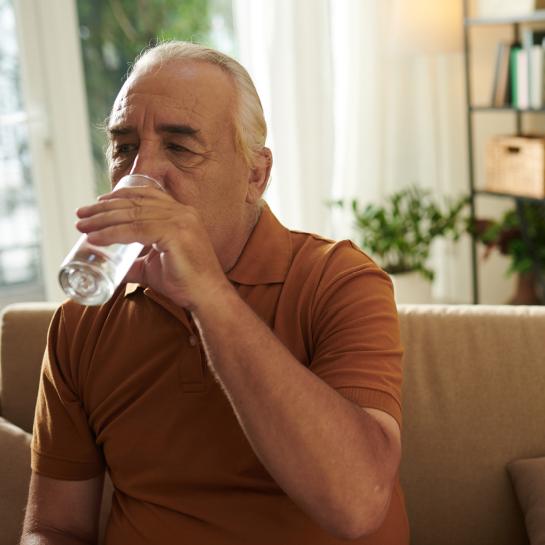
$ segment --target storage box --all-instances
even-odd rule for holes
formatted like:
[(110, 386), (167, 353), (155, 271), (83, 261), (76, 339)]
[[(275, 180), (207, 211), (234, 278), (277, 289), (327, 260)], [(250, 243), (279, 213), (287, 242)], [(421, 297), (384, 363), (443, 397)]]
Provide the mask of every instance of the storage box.
[(495, 136), (488, 142), (486, 152), (486, 190), (503, 193), (538, 198), (545, 198), (545, 137), (541, 136)]
[(545, 8), (545, 0), (478, 0), (477, 5), (477, 17), (509, 17), (525, 15), (537, 10)]

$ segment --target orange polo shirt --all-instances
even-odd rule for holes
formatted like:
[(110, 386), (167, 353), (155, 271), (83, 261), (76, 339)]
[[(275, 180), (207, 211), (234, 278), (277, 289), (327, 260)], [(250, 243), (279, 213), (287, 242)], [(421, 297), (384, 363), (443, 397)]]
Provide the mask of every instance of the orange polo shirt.
[[(318, 545), (347, 543), (334, 537), (317, 525), (278, 487), (253, 452), (221, 387), (209, 370), (197, 331), (188, 313), (149, 288), (128, 285), (119, 289), (110, 301), (99, 307), (84, 307), (68, 301), (57, 312), (50, 327), (37, 404), (32, 447), (32, 469), (38, 473), (56, 479), (83, 480), (109, 471), (115, 490), (106, 535), (106, 545), (187, 543), (193, 545)], [(401, 423), (400, 401), (402, 352), (390, 279), (369, 258), (347, 241), (335, 243), (317, 236), (284, 229), (266, 206), (235, 267), (227, 274), (240, 295), (299, 361), (341, 394), (360, 406), (385, 410)], [(352, 542), (364, 545), (403, 545), (408, 543), (408, 528), (402, 493), (397, 482), (383, 527), (372, 536)]]

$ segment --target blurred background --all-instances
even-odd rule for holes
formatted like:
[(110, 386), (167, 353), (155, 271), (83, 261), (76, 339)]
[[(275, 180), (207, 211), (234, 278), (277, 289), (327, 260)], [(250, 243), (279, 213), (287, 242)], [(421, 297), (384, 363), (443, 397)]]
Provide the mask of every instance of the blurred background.
[[(530, 272), (536, 303), (542, 302), (537, 262), (519, 254), (489, 238), (486, 245), (476, 240), (475, 220), (494, 222), (516, 208), (518, 200), (476, 190), (486, 184), (486, 146), (492, 134), (543, 133), (541, 111), (520, 121), (520, 108), (504, 107), (478, 112), (471, 105), (489, 105), (497, 70), (498, 44), (518, 38), (513, 21), (539, 10), (533, 2), (485, 0), (464, 3), (460, 0), (40, 0), (0, 0), (0, 308), (13, 301), (63, 300), (57, 284), (58, 265), (79, 235), (74, 227), (75, 209), (108, 190), (109, 184), (104, 158), (105, 140), (103, 125), (132, 60), (143, 48), (165, 39), (189, 40), (212, 46), (237, 58), (249, 71), (261, 96), (269, 128), (268, 145), (274, 154), (274, 168), (266, 199), (280, 220), (290, 228), (316, 232), (334, 238), (352, 238), (393, 275), (400, 302), (497, 303), (517, 302), (523, 273)], [(404, 287), (405, 273), (415, 271), (419, 283)]]

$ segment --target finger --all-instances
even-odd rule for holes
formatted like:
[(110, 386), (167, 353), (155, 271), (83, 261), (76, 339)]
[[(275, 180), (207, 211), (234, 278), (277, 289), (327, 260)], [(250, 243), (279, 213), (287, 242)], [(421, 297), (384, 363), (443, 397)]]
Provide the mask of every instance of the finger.
[(163, 190), (156, 187), (140, 186), (134, 187), (125, 187), (99, 196), (97, 200), (101, 201), (118, 198), (127, 198), (131, 199), (146, 198), (154, 198), (172, 200), (172, 198)]
[(102, 246), (120, 243), (121, 244), (129, 244), (135, 242), (139, 242), (145, 246), (154, 244), (161, 236), (160, 230), (161, 228), (161, 222), (147, 221), (138, 221), (115, 225), (92, 231), (87, 234), (88, 240), (91, 244)]
[(128, 206), (126, 207), (106, 209), (105, 211), (96, 211), (91, 215), (80, 218), (76, 223), (76, 228), (80, 231), (85, 233), (105, 228), (109, 226), (146, 221), (161, 221), (169, 219), (172, 215), (171, 211), (162, 207), (148, 207)]
[(76, 215), (80, 218), (84, 218), (109, 210), (133, 207), (134, 203), (126, 199), (116, 199), (114, 200), (110, 200), (83, 206), (78, 208), (76, 211)]
[(147, 284), (147, 276), (146, 272), (150, 262), (158, 257), (158, 252), (152, 249), (144, 255), (136, 259), (127, 273), (124, 280), (126, 282), (133, 282), (139, 284)]
[(167, 201), (151, 198), (145, 198), (141, 196), (133, 198), (124, 198), (118, 197), (116, 193), (114, 198), (99, 201), (90, 205), (82, 206), (76, 210), (76, 215), (81, 218), (87, 217), (107, 211), (134, 208), (164, 208), (167, 202), (175, 203), (176, 205), (180, 204), (173, 201)]

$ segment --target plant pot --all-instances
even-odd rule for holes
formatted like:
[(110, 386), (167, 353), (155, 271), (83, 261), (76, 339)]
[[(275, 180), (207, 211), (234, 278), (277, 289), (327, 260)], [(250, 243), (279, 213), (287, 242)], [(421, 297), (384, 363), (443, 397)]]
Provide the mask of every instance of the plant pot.
[(420, 274), (416, 272), (408, 272), (390, 275), (394, 286), (394, 291), (395, 299), (397, 304), (429, 304), (433, 302), (432, 295), (432, 289), (431, 282), (427, 280)]
[(537, 305), (541, 304), (540, 298), (538, 294), (536, 278), (534, 271), (529, 271), (531, 272), (519, 273), (517, 276), (516, 290), (513, 296), (509, 300), (506, 304), (513, 305)]

